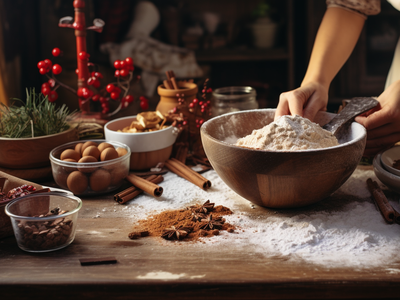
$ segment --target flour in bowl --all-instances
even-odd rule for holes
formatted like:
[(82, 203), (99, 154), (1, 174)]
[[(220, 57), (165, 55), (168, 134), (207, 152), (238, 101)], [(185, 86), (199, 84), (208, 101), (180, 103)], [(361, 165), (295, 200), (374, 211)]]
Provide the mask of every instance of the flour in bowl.
[(337, 138), (330, 132), (322, 128), (319, 124), (312, 122), (308, 119), (301, 117), (297, 115), (293, 116), (286, 115), (260, 129), (254, 131), (249, 135), (237, 140), (236, 145), (238, 146), (260, 150), (285, 151), (296, 151), (300, 150), (325, 148), (339, 145)]

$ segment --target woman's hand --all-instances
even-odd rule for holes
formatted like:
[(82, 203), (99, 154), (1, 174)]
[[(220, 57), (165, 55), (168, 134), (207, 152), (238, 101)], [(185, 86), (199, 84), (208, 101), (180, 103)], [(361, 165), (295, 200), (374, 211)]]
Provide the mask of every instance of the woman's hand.
[(379, 105), (375, 108), (355, 118), (355, 120), (367, 129), (367, 139), (366, 148), (364, 152), (364, 157), (372, 157), (379, 152), (392, 146), (397, 142), (400, 141), (400, 80), (395, 82), (391, 85), (378, 97)]
[(294, 90), (287, 92), (281, 94), (275, 115), (275, 120), (284, 115), (298, 115), (311, 120), (312, 122), (317, 112), (321, 110), (326, 111), (326, 107), (328, 102), (328, 90), (323, 85), (316, 82), (310, 82), (308, 83), (302, 84), (302, 86)]

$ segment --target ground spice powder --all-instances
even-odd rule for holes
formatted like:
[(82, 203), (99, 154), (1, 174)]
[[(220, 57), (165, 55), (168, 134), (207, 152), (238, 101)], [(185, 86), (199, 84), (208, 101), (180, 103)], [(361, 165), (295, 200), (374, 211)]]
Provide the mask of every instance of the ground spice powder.
[[(160, 213), (148, 216), (146, 219), (139, 220), (135, 225), (129, 235), (132, 240), (143, 236), (142, 233), (146, 232), (146, 236), (156, 236), (161, 237), (164, 230), (172, 226), (179, 227), (191, 227), (194, 229), (181, 241), (194, 241), (198, 240), (202, 237), (210, 237), (219, 234), (220, 230), (224, 230), (232, 233), (235, 229), (234, 225), (224, 222), (221, 229), (207, 230), (201, 229), (202, 222), (193, 220), (193, 215), (202, 205), (197, 205), (179, 210), (172, 210), (164, 211)], [(212, 211), (207, 214), (212, 214), (213, 218), (224, 217), (222, 216), (234, 214), (228, 207), (219, 205), (214, 207)]]

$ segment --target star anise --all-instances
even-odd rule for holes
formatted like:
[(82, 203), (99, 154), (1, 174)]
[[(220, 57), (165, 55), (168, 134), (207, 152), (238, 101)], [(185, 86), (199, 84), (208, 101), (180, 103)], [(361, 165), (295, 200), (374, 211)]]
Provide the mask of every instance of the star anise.
[(196, 210), (196, 212), (199, 212), (207, 214), (207, 213), (212, 211), (214, 207), (215, 203), (210, 203), (210, 200), (207, 200), (203, 205)]
[(168, 240), (178, 240), (182, 239), (187, 236), (187, 234), (191, 232), (193, 228), (189, 227), (180, 227), (176, 228), (175, 226), (172, 226), (169, 228), (164, 229), (162, 234), (161, 237)]
[(199, 228), (202, 229), (206, 230), (221, 229), (224, 222), (222, 218), (221, 217), (213, 218), (212, 214), (210, 214), (207, 219), (203, 219), (200, 221), (204, 224), (201, 224)]
[(206, 214), (199, 212), (193, 212), (192, 215), (192, 221), (195, 222), (203, 220), (201, 219), (205, 219), (207, 218)]

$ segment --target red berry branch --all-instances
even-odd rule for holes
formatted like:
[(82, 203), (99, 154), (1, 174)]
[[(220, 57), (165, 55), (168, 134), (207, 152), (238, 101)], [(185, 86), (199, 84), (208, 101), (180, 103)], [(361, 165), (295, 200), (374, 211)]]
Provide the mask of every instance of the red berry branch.
[[(40, 74), (47, 76), (48, 81), (42, 84), (41, 91), (43, 95), (47, 96), (50, 102), (56, 101), (58, 97), (57, 89), (61, 86), (76, 94), (81, 100), (81, 106), (91, 101), (101, 103), (101, 112), (105, 117), (109, 117), (115, 114), (122, 109), (126, 108), (134, 101), (134, 97), (128, 93), (132, 84), (140, 80), (140, 76), (133, 76), (134, 67), (132, 58), (129, 57), (124, 60), (116, 60), (114, 63), (116, 81), (107, 84), (105, 88), (101, 88), (101, 79), (103, 79), (101, 72), (95, 70), (96, 66), (88, 60), (90, 56), (87, 52), (79, 52), (79, 59), (87, 61), (87, 66), (90, 74), (87, 80), (85, 87), (80, 87), (76, 90), (61, 82), (56, 76), (62, 72), (62, 67), (58, 64), (54, 64), (49, 58), (39, 62), (37, 66)], [(142, 96), (140, 98), (140, 106), (142, 110), (148, 109), (148, 99)], [(114, 112), (110, 112), (110, 101), (115, 101), (120, 102)], [(52, 52), (54, 57), (60, 56), (62, 52), (59, 48), (54, 48)], [(76, 68), (76, 74), (79, 75), (79, 70)]]
[(212, 89), (208, 87), (209, 79), (206, 79), (203, 85), (200, 97), (193, 99), (189, 104), (185, 99), (185, 94), (176, 94), (178, 105), (170, 111), (168, 117), (174, 120), (173, 125), (180, 129), (182, 132), (187, 131), (184, 140), (189, 146), (189, 150), (194, 151), (194, 145), (200, 141), (200, 133), (199, 128), (206, 120), (210, 118), (211, 114), (211, 100)]

